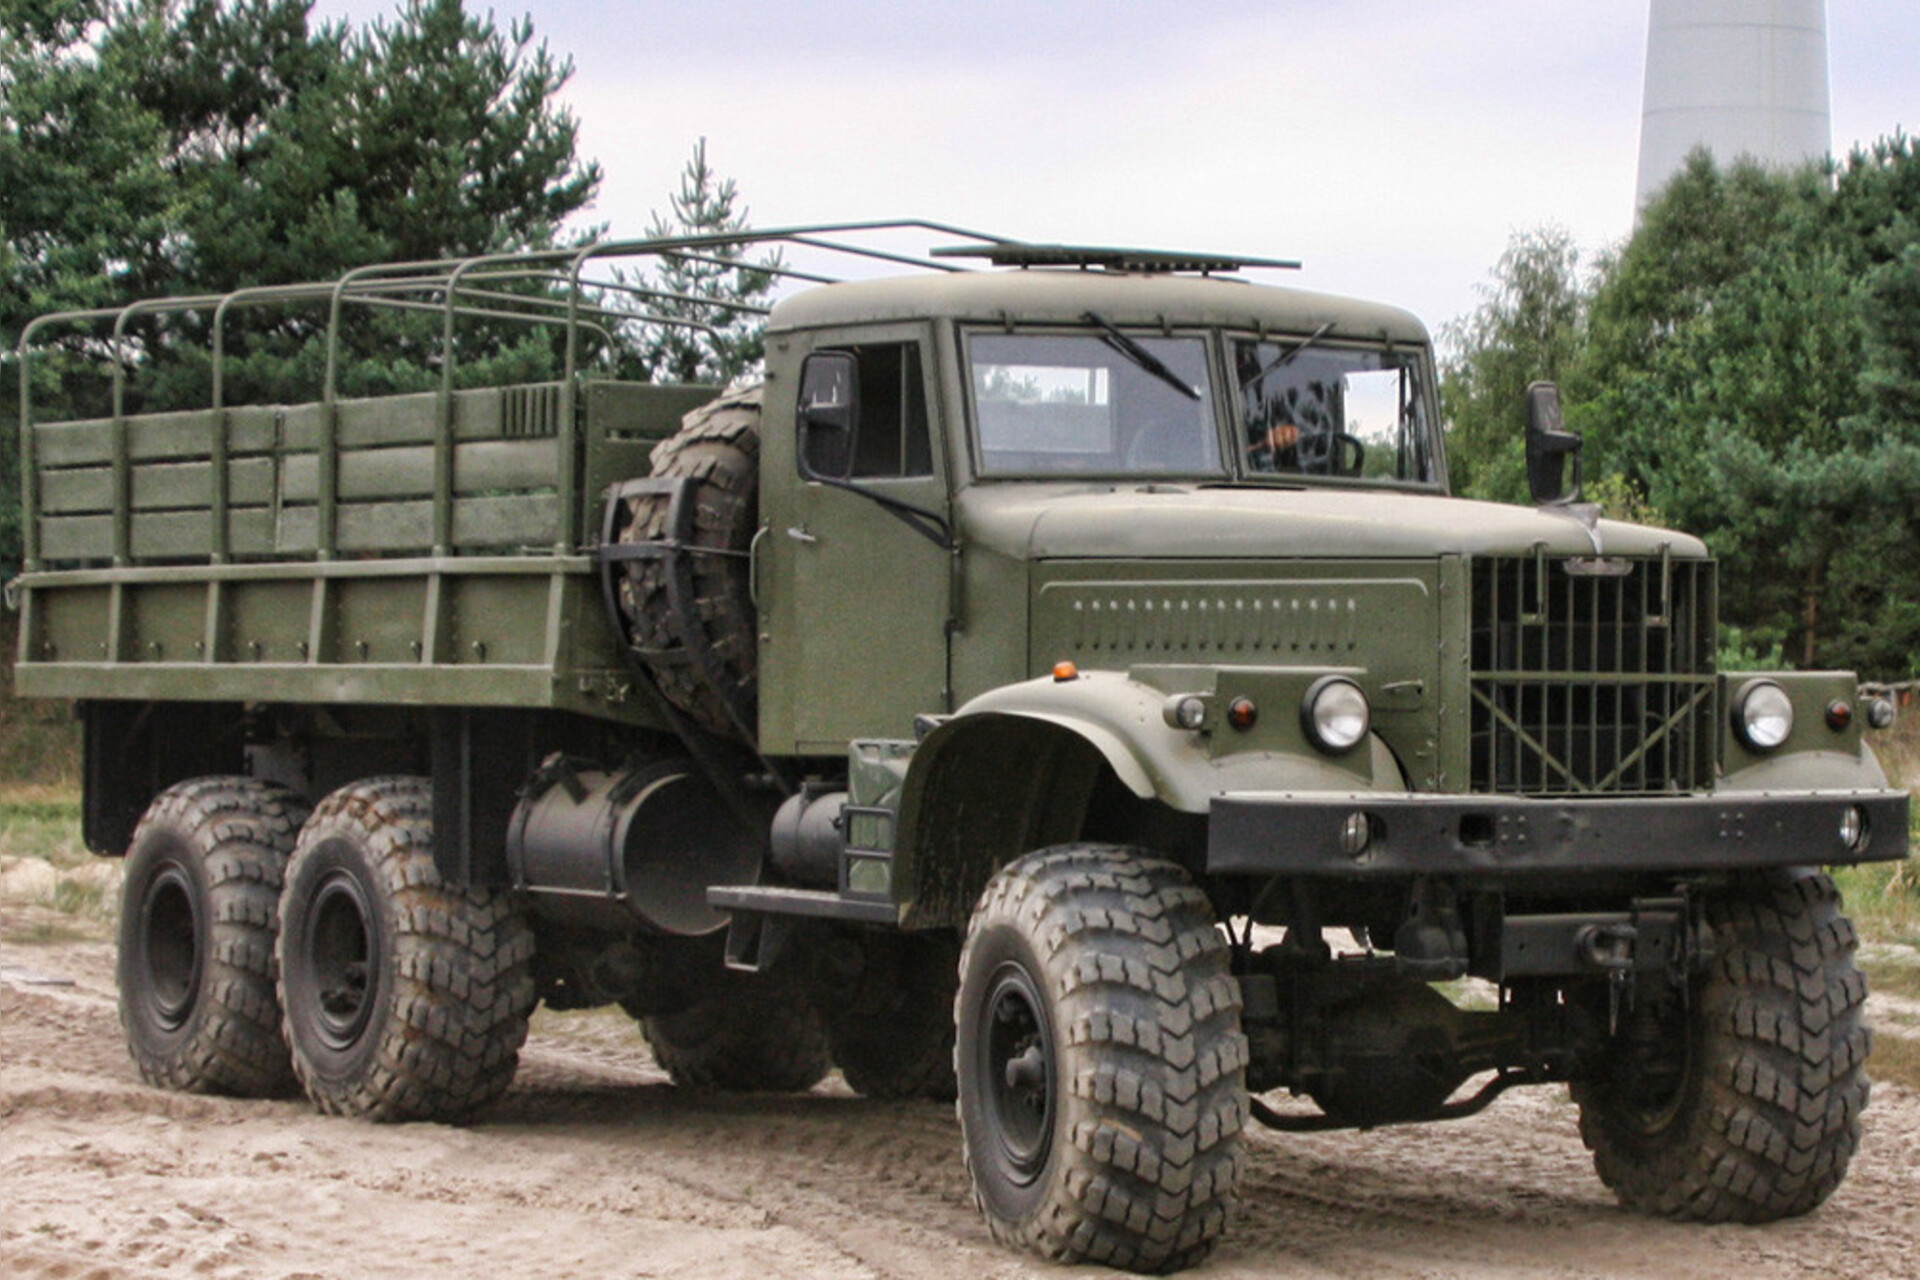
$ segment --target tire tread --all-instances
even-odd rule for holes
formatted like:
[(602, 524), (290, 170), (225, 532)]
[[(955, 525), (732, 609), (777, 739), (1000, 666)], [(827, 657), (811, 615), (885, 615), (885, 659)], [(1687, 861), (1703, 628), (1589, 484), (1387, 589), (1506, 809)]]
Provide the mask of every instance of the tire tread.
[(991, 881), (977, 910), (969, 950), (983, 922), (1017, 921), (1034, 940), (1057, 985), (1068, 1096), (1074, 1102), (1064, 1134), (1075, 1155), (1049, 1200), (1027, 1221), (1001, 1221), (976, 1189), (976, 1198), (996, 1239), (1056, 1261), (1097, 1262), (1134, 1271), (1163, 1272), (1191, 1266), (1210, 1252), (1225, 1228), (1242, 1167), (1240, 1136), (1248, 1116), (1243, 1077), (1248, 1047), (1239, 1025), (1240, 995), (1228, 971), (1228, 943), (1214, 922), (1210, 904), (1182, 869), (1123, 846), (1086, 844), (1041, 851), (1014, 862)]
[(287, 788), (241, 776), (211, 776), (181, 782), (160, 793), (143, 816), (128, 847), (137, 854), (145, 842), (167, 830), (200, 860), (208, 896), (208, 951), (202, 967), (201, 1007), (190, 1016), (198, 1024), (172, 1046), (148, 1044), (136, 1026), (133, 1008), (135, 976), (126, 970), (126, 930), (136, 926), (131, 901), (122, 911), (121, 1017), (136, 1070), (147, 1083), (172, 1090), (245, 1096), (284, 1096), (296, 1089), (275, 992), (276, 905), (285, 867), (307, 809), (304, 800)]
[(378, 1052), (360, 1078), (340, 1082), (322, 1076), (296, 1050), (292, 1061), (310, 1098), (323, 1112), (384, 1121), (464, 1120), (497, 1098), (512, 1082), (535, 996), (531, 962), (535, 943), (520, 906), (508, 893), (444, 885), (432, 861), (430, 783), (414, 777), (372, 778), (332, 793), (313, 813), (294, 856), (295, 864), (318, 838), (342, 828), (362, 834), (380, 882), (392, 938), (394, 988), (391, 1008), (383, 1023), (368, 1032), (382, 1037)]
[(1746, 879), (1736, 893), (1709, 903), (1717, 950), (1701, 1002), (1704, 1069), (1698, 1104), (1667, 1142), (1650, 1142), (1629, 1130), (1592, 1085), (1577, 1086), (1582, 1134), (1601, 1177), (1626, 1207), (1655, 1215), (1696, 1221), (1760, 1223), (1803, 1214), (1819, 1206), (1841, 1184), (1860, 1137), (1860, 1119), (1871, 1089), (1864, 1069), (1872, 1038), (1862, 1019), (1867, 983), (1852, 963), (1857, 940), (1832, 880), (1822, 872), (1796, 871)]

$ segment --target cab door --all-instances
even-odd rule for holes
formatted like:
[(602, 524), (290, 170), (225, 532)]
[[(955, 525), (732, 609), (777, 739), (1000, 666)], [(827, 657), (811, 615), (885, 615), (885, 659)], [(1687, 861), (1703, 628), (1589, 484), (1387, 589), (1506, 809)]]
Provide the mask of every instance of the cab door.
[(794, 377), (770, 381), (768, 394), (794, 398), (768, 419), (769, 429), (791, 433), (783, 441), (766, 441), (762, 480), (762, 737), (766, 750), (804, 754), (843, 754), (852, 738), (910, 737), (915, 714), (948, 711), (948, 630), (953, 574), (946, 465), (929, 389), (934, 385), (931, 335), (922, 326), (860, 332), (856, 342), (817, 337), (800, 354)]

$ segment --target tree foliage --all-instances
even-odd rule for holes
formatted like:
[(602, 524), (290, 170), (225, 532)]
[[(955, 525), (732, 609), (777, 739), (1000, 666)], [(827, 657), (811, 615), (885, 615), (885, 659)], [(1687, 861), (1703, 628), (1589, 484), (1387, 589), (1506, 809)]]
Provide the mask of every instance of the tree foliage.
[[(245, 286), (329, 279), (365, 262), (439, 259), (551, 244), (598, 187), (600, 168), (576, 158), (577, 123), (554, 97), (571, 72), (521, 21), (502, 29), (456, 0), (408, 0), (390, 17), (359, 28), (310, 22), (311, 0), (13, 0), (0, 10), (0, 346), (11, 352), (29, 319), (51, 311), (112, 307), (143, 297), (221, 293)], [(320, 383), (322, 310), (249, 311), (230, 326), (232, 398), (311, 398)], [(204, 316), (136, 323), (120, 353), (133, 371), (131, 408), (205, 402)], [(355, 360), (341, 380), (350, 393), (429, 385), (438, 326), (428, 318), (389, 311), (356, 318)], [(105, 412), (104, 351), (98, 331), (46, 330), (36, 354), (36, 401), (56, 415)], [(523, 331), (489, 330), (473, 339), (475, 361), (535, 371), (552, 366), (551, 345)], [(13, 476), (0, 474), (0, 560), (12, 559), (19, 547)], [(14, 470), (18, 398), (10, 375), (0, 419), (0, 469)]]
[[(770, 292), (782, 259), (777, 252), (749, 260), (743, 245), (723, 243), (697, 252), (664, 255), (649, 285), (657, 294), (647, 299), (647, 309), (668, 322), (652, 325), (641, 343), (640, 362), (646, 376), (655, 381), (729, 383), (755, 367), (763, 357), (762, 326), (756, 308)], [(649, 238), (725, 235), (748, 230), (748, 215), (732, 179), (721, 179), (708, 163), (705, 138), (698, 142), (664, 214), (656, 212), (646, 233)]]
[(1519, 391), (1528, 376), (1558, 376), (1566, 390), (1569, 423), (1586, 434), (1588, 474), (1603, 488), (1705, 537), (1722, 563), (1722, 617), (1754, 652), (1782, 651), (1789, 661), (1901, 676), (1920, 665), (1920, 157), (1910, 139), (1895, 135), (1834, 168), (1777, 173), (1744, 162), (1724, 169), (1697, 153), (1646, 211), (1634, 237), (1599, 263), (1589, 284), (1574, 283), (1572, 249), (1550, 232), (1519, 238), (1498, 267), (1483, 308), (1452, 331), (1458, 349), (1447, 368), (1447, 405), (1469, 492), (1517, 498), (1521, 435)]
[(393, 17), (357, 30), (338, 24), (310, 27), (308, 0), (36, 0), (0, 17), (0, 82), (7, 126), (0, 134), (0, 221), (13, 262), (0, 323), (61, 306), (98, 305), (132, 297), (322, 279), (368, 261), (434, 259), (552, 243), (564, 219), (591, 199), (601, 171), (575, 158), (576, 123), (553, 99), (571, 71), (519, 22), (504, 30), (466, 12), (461, 0), (409, 0)]
[(1443, 364), (1441, 386), (1444, 415), (1449, 424), (1448, 451), (1450, 471), (1456, 491), (1478, 498), (1512, 502), (1524, 501), (1528, 492), (1523, 457), (1512, 445), (1522, 438), (1525, 424), (1524, 392), (1531, 381), (1561, 381), (1580, 350), (1588, 294), (1579, 274), (1579, 251), (1566, 229), (1551, 227), (1514, 235), (1496, 267), (1491, 282), (1481, 286), (1483, 301), (1473, 313), (1448, 325), (1442, 336), (1451, 353)]

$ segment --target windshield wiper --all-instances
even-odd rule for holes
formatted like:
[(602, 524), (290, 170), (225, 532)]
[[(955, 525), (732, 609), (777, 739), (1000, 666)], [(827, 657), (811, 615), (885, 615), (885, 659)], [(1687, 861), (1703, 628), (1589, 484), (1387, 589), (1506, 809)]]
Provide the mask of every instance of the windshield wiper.
[(1302, 352), (1315, 343), (1334, 327), (1334, 321), (1328, 321), (1320, 326), (1309, 335), (1290, 348), (1284, 351), (1250, 377), (1243, 379), (1241, 386), (1244, 389), (1262, 380), (1275, 371), (1289, 363)]
[(1099, 314), (1089, 311), (1082, 318), (1100, 329), (1106, 342), (1142, 369), (1160, 379), (1192, 400), (1199, 401), (1202, 395), (1161, 360)]

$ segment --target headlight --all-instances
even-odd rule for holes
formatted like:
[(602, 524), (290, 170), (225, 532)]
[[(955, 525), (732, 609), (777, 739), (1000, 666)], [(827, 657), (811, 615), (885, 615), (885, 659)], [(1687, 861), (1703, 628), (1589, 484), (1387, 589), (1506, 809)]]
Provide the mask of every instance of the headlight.
[(1750, 750), (1763, 753), (1775, 750), (1787, 741), (1794, 729), (1794, 709), (1790, 697), (1778, 683), (1765, 679), (1754, 679), (1743, 685), (1735, 697), (1733, 726), (1742, 743)]
[(1370, 708), (1364, 692), (1350, 680), (1339, 676), (1326, 676), (1315, 682), (1307, 691), (1302, 708), (1302, 721), (1306, 734), (1316, 747), (1330, 754), (1342, 754), (1352, 749), (1367, 737), (1370, 727)]

